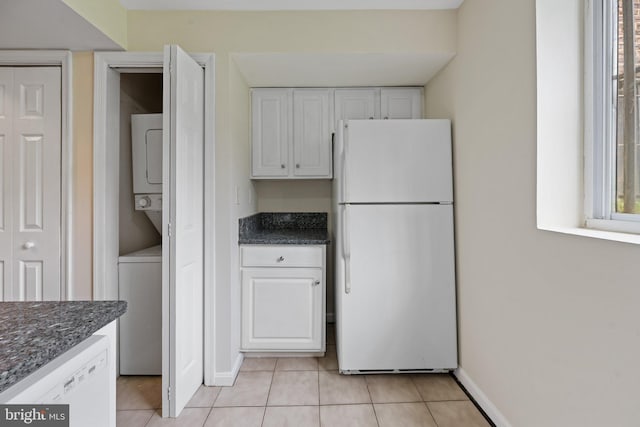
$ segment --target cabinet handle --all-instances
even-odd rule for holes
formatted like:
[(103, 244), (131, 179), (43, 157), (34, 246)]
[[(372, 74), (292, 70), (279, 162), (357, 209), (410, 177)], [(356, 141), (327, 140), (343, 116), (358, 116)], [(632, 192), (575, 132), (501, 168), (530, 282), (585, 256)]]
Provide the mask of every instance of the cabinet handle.
[(281, 169), (285, 169), (285, 164), (281, 164)]
[(388, 117), (384, 117), (384, 120), (388, 120)]
[(277, 262), (282, 262), (286, 259), (282, 256), (281, 255), (278, 259), (277, 257)]
[(300, 169), (298, 168), (300, 168), (300, 164), (296, 164), (296, 168)]
[(373, 120), (374, 118), (373, 117), (369, 117), (369, 120)]
[(321, 281), (317, 280), (313, 282), (313, 286), (316, 286), (320, 284), (320, 282)]

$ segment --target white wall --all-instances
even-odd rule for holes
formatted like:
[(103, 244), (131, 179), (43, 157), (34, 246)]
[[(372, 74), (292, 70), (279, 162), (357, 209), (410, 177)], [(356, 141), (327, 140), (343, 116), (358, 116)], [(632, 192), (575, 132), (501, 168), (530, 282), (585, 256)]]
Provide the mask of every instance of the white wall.
[(637, 388), (640, 383), (640, 289), (636, 267), (640, 254), (639, 246), (543, 231), (536, 229), (536, 68), (534, 0), (465, 0), (458, 14), (458, 56), (427, 87), (427, 116), (453, 119), (460, 366), (513, 427), (596, 426), (637, 426), (640, 419)]

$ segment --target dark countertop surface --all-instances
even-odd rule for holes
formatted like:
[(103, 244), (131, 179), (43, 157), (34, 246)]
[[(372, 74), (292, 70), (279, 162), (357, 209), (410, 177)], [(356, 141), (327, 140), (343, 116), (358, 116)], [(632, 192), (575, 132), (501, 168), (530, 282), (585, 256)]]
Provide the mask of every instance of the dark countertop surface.
[(125, 313), (127, 305), (126, 301), (70, 301), (66, 302), (0, 302), (0, 393), (86, 339), (101, 328)]
[(327, 229), (327, 213), (258, 213), (239, 220), (239, 244), (278, 244), (307, 245), (328, 244), (330, 241)]

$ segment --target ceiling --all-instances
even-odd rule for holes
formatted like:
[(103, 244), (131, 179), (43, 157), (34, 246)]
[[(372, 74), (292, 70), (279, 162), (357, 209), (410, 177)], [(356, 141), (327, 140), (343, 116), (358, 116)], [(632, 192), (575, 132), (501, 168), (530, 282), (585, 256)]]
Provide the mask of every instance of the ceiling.
[(0, 0), (0, 49), (57, 49), (80, 50), (123, 50), (120, 46), (91, 24), (60, 0)]
[(456, 9), (462, 4), (463, 0), (119, 0), (125, 8), (132, 10), (414, 10), (437, 9)]
[[(454, 56), (454, 52), (430, 53), (388, 53), (237, 53), (232, 56), (249, 85), (255, 87), (282, 86), (310, 87), (423, 85), (430, 79)], [(80, 50), (123, 50), (120, 46), (91, 24), (60, 0), (0, 0), (0, 49), (57, 49)], [(305, 9), (309, 10), (332, 9), (400, 9), (457, 8), (464, 0), (119, 0), (128, 8), (174, 9), (203, 8), (209, 9), (264, 10)]]
[(453, 58), (454, 53), (444, 52), (442, 53), (317, 53), (234, 53), (232, 57), (250, 87), (324, 87), (357, 86), (423, 86), (443, 67)]

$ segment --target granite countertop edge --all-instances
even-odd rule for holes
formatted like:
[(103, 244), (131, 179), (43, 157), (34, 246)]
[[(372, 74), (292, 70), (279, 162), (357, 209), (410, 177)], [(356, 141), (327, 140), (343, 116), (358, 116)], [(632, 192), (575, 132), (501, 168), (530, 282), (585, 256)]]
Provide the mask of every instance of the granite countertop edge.
[(330, 239), (320, 239), (296, 238), (286, 238), (270, 237), (266, 236), (262, 238), (257, 237), (249, 238), (243, 238), (239, 239), (239, 244), (273, 245), (325, 245), (330, 243)]
[(127, 305), (126, 301), (67, 301), (63, 302), (0, 302), (0, 393), (17, 383), (86, 339), (103, 327), (119, 317), (126, 312)]
[(263, 212), (239, 219), (239, 244), (288, 245), (325, 245), (330, 243), (327, 227), (327, 213), (321, 212), (288, 213), (284, 212)]

